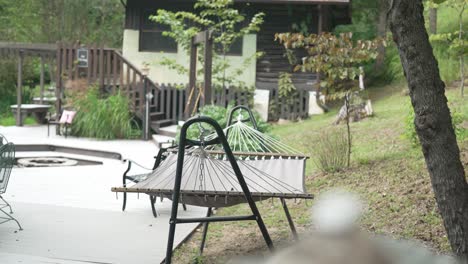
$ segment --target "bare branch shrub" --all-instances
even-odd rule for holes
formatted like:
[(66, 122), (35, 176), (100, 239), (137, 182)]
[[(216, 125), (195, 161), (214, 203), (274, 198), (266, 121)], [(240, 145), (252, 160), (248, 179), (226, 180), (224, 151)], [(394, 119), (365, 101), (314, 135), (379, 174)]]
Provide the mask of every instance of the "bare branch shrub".
[(319, 169), (325, 172), (335, 172), (347, 167), (348, 153), (348, 144), (347, 133), (345, 129), (338, 127), (331, 127), (328, 129), (323, 131), (312, 140), (313, 141), (308, 142), (308, 147), (312, 156), (313, 161)]

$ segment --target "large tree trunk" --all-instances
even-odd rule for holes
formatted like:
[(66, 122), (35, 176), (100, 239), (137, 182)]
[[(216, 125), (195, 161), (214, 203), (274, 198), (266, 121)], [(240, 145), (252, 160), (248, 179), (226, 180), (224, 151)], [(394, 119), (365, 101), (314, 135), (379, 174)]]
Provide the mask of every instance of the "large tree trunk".
[(393, 0), (389, 12), (389, 21), (394, 40), (397, 45), (410, 92), (411, 101), (415, 112), (415, 125), (430, 176), (436, 200), (454, 253), (468, 261), (468, 186), (465, 176), (464, 169), (460, 160), (460, 155), (445, 94), (445, 85), (440, 77), (438, 65), (433, 53), (424, 24), (423, 7), (421, 0)]

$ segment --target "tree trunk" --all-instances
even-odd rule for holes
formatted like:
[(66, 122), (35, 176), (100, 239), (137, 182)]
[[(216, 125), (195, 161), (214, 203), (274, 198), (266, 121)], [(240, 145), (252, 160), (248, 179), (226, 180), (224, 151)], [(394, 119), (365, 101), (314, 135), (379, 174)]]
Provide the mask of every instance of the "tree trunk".
[(445, 94), (445, 85), (440, 77), (438, 65), (433, 53), (424, 24), (422, 0), (393, 0), (389, 12), (389, 21), (394, 40), (397, 45), (410, 92), (411, 102), (415, 112), (415, 125), (430, 176), (436, 200), (454, 253), (468, 261), (468, 186), (465, 176), (464, 169), (460, 160), (460, 155)]
[(429, 11), (429, 28), (430, 34), (437, 34), (437, 8), (430, 8)]
[(347, 137), (348, 144), (347, 161), (347, 166), (349, 169), (350, 165), (351, 153), (352, 144), (351, 140), (350, 119), (350, 93), (348, 92), (345, 97), (346, 116)]
[[(387, 15), (386, 15), (388, 8), (388, 1), (386, 0), (380, 0), (379, 9), (379, 17), (377, 27), (377, 33), (378, 37), (385, 38), (386, 38), (387, 30)], [(375, 64), (375, 69), (378, 70), (382, 69), (385, 57), (385, 47), (382, 43), (378, 48), (378, 53)]]

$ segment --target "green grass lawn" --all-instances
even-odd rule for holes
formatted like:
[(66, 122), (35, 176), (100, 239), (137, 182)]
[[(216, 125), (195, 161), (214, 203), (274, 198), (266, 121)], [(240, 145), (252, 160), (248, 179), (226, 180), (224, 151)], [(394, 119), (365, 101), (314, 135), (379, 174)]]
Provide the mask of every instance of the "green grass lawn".
[[(394, 85), (370, 90), (370, 96), (373, 100), (375, 116), (356, 123), (351, 124), (353, 138), (352, 163), (350, 168), (334, 173), (323, 173), (315, 166), (313, 157), (308, 161), (306, 173), (306, 185), (309, 192), (317, 195), (332, 188), (343, 188), (357, 193), (367, 202), (367, 210), (361, 222), (362, 228), (374, 233), (384, 234), (397, 238), (414, 239), (424, 243), (438, 251), (445, 252), (450, 250), (446, 235), (434, 200), (429, 177), (422, 154), (418, 148), (412, 147), (408, 139), (402, 136), (405, 129), (405, 119), (410, 109), (408, 96), (403, 94), (404, 85)], [(267, 249), (255, 224), (251, 222), (237, 222), (233, 223), (217, 223), (211, 224), (204, 256), (198, 260), (204, 263), (224, 263), (234, 256), (266, 253)], [(337, 110), (320, 116), (315, 116), (300, 122), (274, 126), (273, 133), (286, 143), (306, 153), (311, 153), (318, 135), (331, 127)], [(257, 203), (275, 244), (281, 247), (291, 241), (288, 225), (278, 199)], [(310, 227), (308, 209), (312, 203), (289, 201), (290, 209), (299, 232), (306, 232)], [(196, 254), (201, 232), (197, 233), (175, 253), (175, 263), (188, 263)], [(455, 109), (463, 115), (465, 121), (468, 116), (468, 105), (463, 99), (459, 98), (457, 89), (452, 89), (447, 92), (451, 109)], [(243, 214), (249, 212), (246, 204), (218, 210), (217, 215)], [(465, 167), (468, 162), (468, 137), (464, 136), (459, 142)]]

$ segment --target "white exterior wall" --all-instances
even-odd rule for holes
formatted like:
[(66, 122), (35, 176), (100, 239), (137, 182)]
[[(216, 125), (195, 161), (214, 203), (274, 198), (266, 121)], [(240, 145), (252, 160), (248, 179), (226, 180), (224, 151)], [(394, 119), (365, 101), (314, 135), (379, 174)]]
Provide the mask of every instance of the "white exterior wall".
[[(143, 63), (151, 63), (149, 76), (152, 81), (159, 83), (188, 83), (188, 74), (185, 76), (180, 75), (175, 71), (169, 69), (165, 66), (160, 65), (159, 63), (164, 57), (176, 60), (176, 62), (189, 68), (189, 57), (179, 45), (178, 53), (148, 52), (139, 52), (139, 30), (124, 29), (123, 46), (123, 56), (138, 67), (142, 67)], [(243, 56), (227, 56), (232, 69), (237, 69), (241, 67), (245, 59), (253, 56), (256, 52), (256, 34), (250, 34), (243, 37)], [(250, 64), (245, 69), (243, 74), (239, 78), (249, 86), (255, 86), (256, 70), (256, 59), (252, 59)]]

